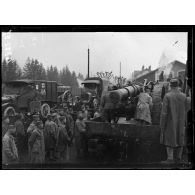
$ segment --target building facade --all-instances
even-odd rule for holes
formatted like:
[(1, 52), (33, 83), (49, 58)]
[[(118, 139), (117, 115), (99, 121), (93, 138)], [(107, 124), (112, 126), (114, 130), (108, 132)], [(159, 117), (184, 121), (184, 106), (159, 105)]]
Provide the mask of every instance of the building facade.
[(167, 80), (167, 78), (171, 78), (180, 77), (183, 82), (185, 78), (185, 74), (186, 64), (183, 63), (176, 60), (174, 61), (169, 63), (165, 66), (161, 67), (147, 73), (136, 78), (135, 80), (139, 82), (144, 82), (144, 79), (147, 79), (148, 81), (152, 81), (154, 82), (160, 79), (159, 78), (159, 77), (163, 70), (164, 81), (165, 80)]

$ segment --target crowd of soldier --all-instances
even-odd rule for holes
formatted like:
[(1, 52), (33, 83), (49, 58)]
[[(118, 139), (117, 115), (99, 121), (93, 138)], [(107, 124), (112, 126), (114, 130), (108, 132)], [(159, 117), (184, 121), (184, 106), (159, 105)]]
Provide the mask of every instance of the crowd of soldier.
[[(76, 158), (82, 158), (87, 151), (86, 125), (84, 121), (92, 119), (95, 117), (99, 117), (100, 115), (98, 105), (95, 109), (92, 103), (90, 106), (90, 100), (86, 103), (82, 103), (78, 97), (74, 107), (74, 114), (73, 109), (65, 106), (58, 110), (53, 110), (48, 114), (46, 119), (42, 118), (40, 114), (37, 113), (32, 116), (32, 121), (28, 122), (27, 128), (25, 128), (27, 121), (26, 117), (24, 120), (24, 115), (20, 113), (15, 116), (16, 120), (15, 122), (10, 123), (10, 118), (7, 116), (3, 117), (2, 124), (3, 164), (18, 163), (46, 163), (52, 161), (66, 161), (70, 159), (69, 148), (74, 146), (76, 150)], [(24, 156), (25, 152), (29, 155)]]

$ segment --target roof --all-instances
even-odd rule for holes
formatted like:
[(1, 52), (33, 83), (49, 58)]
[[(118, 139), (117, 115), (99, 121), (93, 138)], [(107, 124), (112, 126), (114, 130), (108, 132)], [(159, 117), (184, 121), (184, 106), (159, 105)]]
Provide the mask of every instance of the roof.
[(180, 61), (176, 60), (175, 60), (171, 62), (169, 62), (173, 64), (178, 63), (184, 66), (186, 66), (186, 64)]
[(140, 76), (136, 78), (136, 80), (140, 78), (144, 77), (157, 71), (158, 71), (159, 68), (158, 68), (154, 70), (146, 73), (147, 74), (140, 75)]
[(98, 80), (86, 80), (81, 83), (83, 84), (92, 83), (97, 84), (99, 84), (102, 83)]
[(58, 88), (71, 88), (71, 86), (58, 85)]
[(21, 79), (19, 80), (13, 80), (5, 82), (6, 83), (24, 83), (29, 84), (33, 83), (33, 80), (27, 79)]
[(52, 81), (42, 80), (38, 80), (24, 79), (21, 79), (17, 80), (13, 80), (5, 82), (6, 83), (21, 83), (32, 84), (38, 82), (49, 82), (47, 83), (51, 82), (49, 83), (53, 82), (56, 83), (56, 81)]

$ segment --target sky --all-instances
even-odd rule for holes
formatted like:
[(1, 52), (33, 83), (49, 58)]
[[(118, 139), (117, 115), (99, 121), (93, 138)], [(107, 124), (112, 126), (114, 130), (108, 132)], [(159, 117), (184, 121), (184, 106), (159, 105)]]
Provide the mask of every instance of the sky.
[(90, 72), (91, 76), (96, 74), (97, 72), (104, 71), (113, 72), (114, 76), (119, 76), (120, 70), (120, 61), (121, 63), (121, 75), (126, 78), (129, 78), (134, 70), (140, 70), (144, 64), (146, 68), (151, 65), (152, 70), (156, 69), (159, 65), (160, 59), (163, 53), (170, 55), (174, 58), (177, 58), (179, 54), (185, 61), (187, 56), (187, 33), (179, 32), (102, 32), (72, 32), (56, 33), (49, 32), (45, 33), (18, 33), (13, 32), (9, 33), (2, 33), (2, 58), (10, 55), (17, 60), (18, 64), (23, 67), (28, 56), (29, 57), (38, 59), (46, 68), (51, 65), (56, 66), (60, 69), (67, 65), (72, 72), (73, 70), (78, 74), (80, 71), (84, 76), (87, 75), (87, 49), (90, 48)]

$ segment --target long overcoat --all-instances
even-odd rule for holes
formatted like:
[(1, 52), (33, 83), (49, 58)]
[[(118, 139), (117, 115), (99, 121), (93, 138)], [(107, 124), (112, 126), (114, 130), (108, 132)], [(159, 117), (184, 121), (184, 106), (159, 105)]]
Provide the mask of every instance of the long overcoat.
[(67, 130), (65, 126), (66, 125), (60, 124), (59, 123), (58, 131), (59, 131), (57, 144), (56, 149), (58, 152), (62, 152), (66, 150), (69, 138), (68, 135)]
[(150, 108), (152, 105), (152, 98), (149, 94), (145, 93), (140, 93), (138, 97), (139, 97), (139, 98), (136, 109), (135, 118), (140, 120), (147, 121), (145, 122), (151, 123), (151, 115)]
[(17, 149), (14, 139), (15, 138), (11, 135), (9, 135), (5, 134), (2, 140), (2, 163), (4, 164), (8, 164), (12, 163), (17, 162), (18, 158), (18, 153)]
[(30, 162), (33, 163), (44, 163), (45, 157), (45, 147), (44, 140), (43, 129), (40, 129), (36, 127), (33, 131), (29, 139), (30, 153)]
[(173, 89), (164, 96), (160, 122), (161, 132), (160, 140), (161, 144), (163, 144), (167, 146), (174, 147), (184, 146), (185, 144), (185, 124), (186, 112), (189, 110), (190, 106), (191, 99), (188, 97), (183, 93), (176, 89)]
[(45, 141), (45, 146), (46, 150), (51, 150), (55, 149), (57, 140), (57, 125), (52, 121), (48, 121), (48, 119), (45, 123), (44, 133)]

